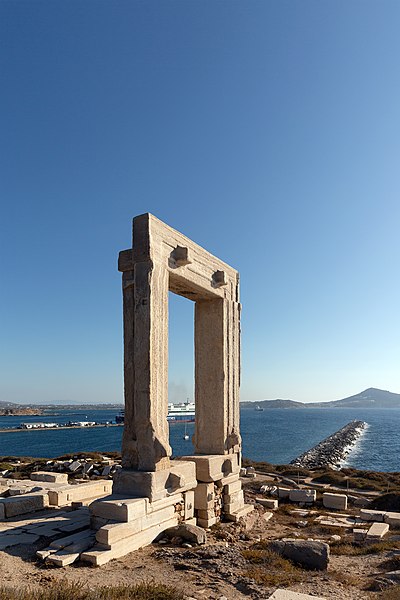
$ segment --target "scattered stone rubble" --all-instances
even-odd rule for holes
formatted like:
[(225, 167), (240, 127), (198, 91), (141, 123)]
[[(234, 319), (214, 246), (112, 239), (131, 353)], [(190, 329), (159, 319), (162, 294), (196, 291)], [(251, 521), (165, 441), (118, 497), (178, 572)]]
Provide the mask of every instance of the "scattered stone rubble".
[(303, 468), (312, 469), (324, 466), (328, 466), (334, 468), (340, 467), (340, 463), (344, 460), (349, 453), (352, 447), (360, 436), (367, 424), (362, 421), (352, 421), (338, 431), (322, 441), (312, 448), (293, 460), (290, 464)]

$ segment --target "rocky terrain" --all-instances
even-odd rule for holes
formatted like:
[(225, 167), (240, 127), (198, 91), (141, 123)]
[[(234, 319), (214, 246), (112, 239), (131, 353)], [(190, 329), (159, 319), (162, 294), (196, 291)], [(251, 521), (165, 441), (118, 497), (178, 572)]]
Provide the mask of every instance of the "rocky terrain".
[[(105, 586), (130, 586), (149, 581), (174, 589), (171, 595), (131, 596), (136, 598), (207, 599), (214, 600), (267, 599), (278, 587), (327, 598), (363, 600), (380, 598), (390, 600), (400, 597), (400, 530), (391, 525), (388, 534), (371, 544), (356, 540), (352, 529), (364, 527), (360, 514), (363, 506), (379, 506), (380, 510), (397, 510), (400, 505), (400, 474), (371, 474), (360, 472), (297, 469), (289, 466), (275, 467), (271, 465), (253, 464), (242, 479), (247, 502), (254, 505), (255, 511), (237, 523), (221, 523), (208, 530), (206, 543), (198, 546), (179, 537), (162, 536), (158, 542), (96, 569), (77, 563), (73, 566), (57, 568), (39, 560), (35, 554), (49, 545), (50, 539), (42, 536), (32, 544), (3, 545), (0, 554), (3, 587), (14, 590), (37, 590), (72, 585), (66, 597), (77, 598), (70, 590), (100, 590)], [(103, 477), (109, 478), (119, 462), (118, 456), (85, 455), (81, 454), (50, 461), (31, 461), (7, 457), (9, 468), (4, 480), (12, 487), (18, 486), (15, 477), (27, 477), (38, 468), (67, 473), (77, 483), (101, 477), (101, 468), (111, 467)], [(326, 491), (343, 494), (342, 481), (350, 481), (350, 489), (346, 491), (349, 503), (346, 510), (327, 509), (322, 502), (322, 493)], [(12, 519), (1, 524), (2, 534), (15, 535), (19, 529), (31, 527), (27, 519), (13, 523)], [(311, 503), (291, 501), (284, 490), (292, 490), (291, 495), (300, 497), (305, 490), (314, 490), (306, 499)], [(35, 521), (46, 516), (46, 511), (35, 513)], [(389, 483), (391, 493), (380, 492), (378, 487), (387, 488)], [(300, 555), (295, 554), (303, 543)]]

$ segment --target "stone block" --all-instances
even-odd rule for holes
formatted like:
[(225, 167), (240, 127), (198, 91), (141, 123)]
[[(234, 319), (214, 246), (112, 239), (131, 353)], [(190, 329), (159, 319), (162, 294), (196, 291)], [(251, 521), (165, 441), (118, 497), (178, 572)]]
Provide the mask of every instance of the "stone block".
[(171, 506), (182, 503), (183, 505), (184, 499), (184, 493), (177, 493), (152, 502), (147, 498), (145, 498), (146, 506), (146, 513), (149, 514), (154, 511), (158, 511), (168, 506)]
[(384, 516), (384, 522), (395, 528), (400, 528), (400, 513), (398, 512), (387, 512)]
[(4, 550), (5, 548), (13, 546), (22, 544), (26, 544), (30, 545), (35, 543), (39, 540), (39, 536), (27, 533), (11, 533), (7, 535), (2, 535), (0, 538), (0, 550)]
[(197, 518), (197, 525), (202, 528), (207, 529), (211, 527), (217, 523), (218, 522), (218, 518), (214, 516), (207, 519)]
[(198, 484), (194, 491), (194, 509), (207, 510), (212, 508), (214, 504), (215, 497), (214, 488), (214, 482), (210, 483), (198, 483)]
[(242, 485), (240, 479), (237, 479), (237, 480), (231, 483), (223, 485), (223, 491), (224, 495), (231, 495), (242, 490)]
[(368, 531), (367, 529), (358, 528), (354, 528), (353, 531), (354, 541), (359, 542), (364, 541), (365, 538)]
[(315, 595), (311, 595), (297, 592), (290, 591), (285, 589), (277, 589), (269, 598), (269, 600), (326, 600), (326, 598), (320, 597), (316, 597)]
[(263, 514), (263, 519), (267, 522), (273, 517), (273, 513), (268, 511)]
[(153, 501), (159, 500), (169, 495), (183, 492), (195, 488), (197, 484), (195, 466), (193, 462), (184, 460), (181, 461), (173, 460), (169, 469), (151, 472), (149, 471), (140, 471), (125, 469), (121, 469), (115, 472), (113, 478), (114, 482), (113, 489), (113, 493), (123, 495), (134, 497), (146, 497)]
[(283, 540), (275, 540), (269, 545), (269, 549), (294, 562), (307, 569), (326, 570), (329, 562), (329, 556), (330, 552), (329, 545), (323, 542), (305, 540), (285, 539)]
[(5, 509), (4, 505), (3, 500), (0, 500), (0, 520), (4, 520), (5, 518)]
[(96, 540), (103, 545), (110, 547), (116, 542), (145, 530), (169, 520), (176, 515), (174, 506), (169, 506), (157, 511), (153, 512), (140, 518), (128, 522), (106, 525), (97, 531), (96, 536)]
[(194, 490), (192, 490), (184, 493), (184, 518), (186, 522), (194, 517), (194, 500), (195, 494)]
[(196, 477), (198, 481), (208, 483), (223, 479), (233, 475), (238, 475), (240, 470), (240, 455), (236, 452), (235, 454), (223, 455), (196, 455), (183, 457), (183, 460), (195, 462), (196, 468)]
[(31, 494), (26, 494), (22, 496), (17, 496), (0, 500), (4, 506), (5, 513), (5, 517), (9, 518), (41, 510), (49, 506), (49, 498), (47, 493), (35, 493)]
[(31, 473), (30, 478), (33, 481), (39, 481), (44, 482), (64, 484), (68, 484), (68, 474), (64, 473), (58, 473), (50, 472), (38, 471)]
[(323, 506), (327, 508), (339, 510), (347, 510), (347, 496), (343, 494), (325, 493), (323, 495)]
[(68, 467), (71, 472), (75, 472), (79, 470), (82, 466), (82, 464), (78, 461), (72, 461), (74, 462), (70, 463), (69, 467)]
[(94, 500), (94, 499), (103, 497), (111, 493), (112, 489), (112, 481), (104, 480), (97, 480), (75, 485), (68, 485), (55, 489), (49, 490), (49, 500), (51, 505), (56, 506), (63, 506), (70, 505), (72, 502)]
[(67, 550), (62, 550), (55, 553), (48, 554), (46, 561), (58, 567), (63, 567), (73, 563), (74, 561), (78, 559), (80, 554), (79, 552), (71, 553)]
[(292, 502), (311, 503), (315, 502), (316, 498), (316, 490), (304, 489), (292, 489), (289, 493), (289, 500)]
[(273, 494), (274, 495), (278, 496), (279, 499), (285, 499), (289, 498), (289, 495), (291, 490), (292, 489), (280, 486), (279, 486)]
[(240, 520), (239, 519), (244, 517), (255, 509), (253, 505), (244, 505), (242, 508), (237, 511), (233, 513), (224, 513), (225, 518), (230, 521), (236, 522)]
[(90, 510), (92, 515), (121, 522), (129, 522), (144, 516), (146, 513), (146, 502), (145, 498), (128, 498), (118, 495), (112, 495), (101, 499), (97, 500), (90, 505)]
[(233, 474), (223, 478), (216, 481), (215, 480), (215, 485), (220, 488), (225, 486), (236, 482), (239, 481), (239, 473), (235, 473)]
[(49, 549), (61, 550), (67, 547), (73, 546), (79, 543), (88, 538), (92, 538), (94, 542), (94, 533), (91, 529), (86, 529), (86, 530), (78, 532), (68, 536), (63, 537), (53, 541), (49, 544)]
[(368, 531), (366, 535), (367, 540), (380, 540), (389, 530), (389, 525), (386, 523), (377, 522), (372, 524)]
[(178, 518), (174, 517), (170, 520), (134, 535), (123, 539), (113, 544), (111, 550), (102, 545), (95, 546), (90, 550), (81, 554), (81, 560), (88, 562), (96, 566), (104, 564), (115, 558), (119, 558), (125, 555), (149, 544), (153, 541), (164, 531), (170, 527), (177, 525)]
[(216, 516), (214, 508), (210, 508), (212, 509), (202, 510), (198, 510), (196, 511), (197, 515), (197, 519), (198, 518), (205, 520), (214, 518)]
[(273, 510), (276, 510), (278, 507), (278, 500), (273, 499), (257, 498), (256, 497), (256, 502), (260, 504), (266, 508)]
[(362, 508), (361, 510), (360, 508), (360, 518), (365, 521), (383, 522), (386, 511), (383, 511), (367, 509)]
[(224, 505), (228, 505), (237, 504), (243, 505), (244, 501), (244, 494), (243, 490), (241, 490), (229, 495), (227, 494), (223, 496), (223, 499)]

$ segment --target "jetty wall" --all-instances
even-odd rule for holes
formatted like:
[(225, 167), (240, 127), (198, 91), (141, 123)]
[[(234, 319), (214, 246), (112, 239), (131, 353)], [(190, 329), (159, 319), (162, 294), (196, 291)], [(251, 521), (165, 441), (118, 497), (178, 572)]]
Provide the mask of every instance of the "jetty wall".
[(289, 463), (299, 467), (311, 469), (325, 466), (335, 468), (340, 468), (340, 465), (347, 456), (367, 425), (364, 421), (352, 421), (333, 434), (320, 442), (315, 446)]

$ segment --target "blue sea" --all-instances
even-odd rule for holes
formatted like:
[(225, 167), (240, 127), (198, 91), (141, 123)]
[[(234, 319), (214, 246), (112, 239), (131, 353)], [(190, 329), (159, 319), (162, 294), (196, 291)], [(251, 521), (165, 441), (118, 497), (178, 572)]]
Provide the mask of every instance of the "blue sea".
[[(286, 464), (296, 457), (339, 429), (351, 420), (356, 419), (366, 421), (369, 425), (346, 460), (346, 465), (362, 469), (386, 471), (400, 471), (400, 409), (270, 409), (259, 412), (249, 409), (241, 409), (241, 432), (243, 444), (243, 456), (256, 461), (264, 461), (276, 464)], [(91, 429), (75, 429), (5, 432), (0, 432), (0, 456), (30, 456), (51, 458), (67, 453), (85, 451), (112, 451), (121, 449), (122, 427), (103, 427)], [(41, 421), (64, 423), (71, 421), (91, 420), (99, 422), (114, 421), (117, 410), (60, 410), (56, 412), (47, 411), (45, 415), (38, 417), (0, 417), (0, 428), (16, 427), (20, 422)], [(184, 424), (175, 423), (170, 425), (170, 442), (175, 456), (189, 454), (194, 451), (191, 442), (183, 439), (185, 428)], [(190, 438), (194, 432), (194, 423), (185, 425)]]

